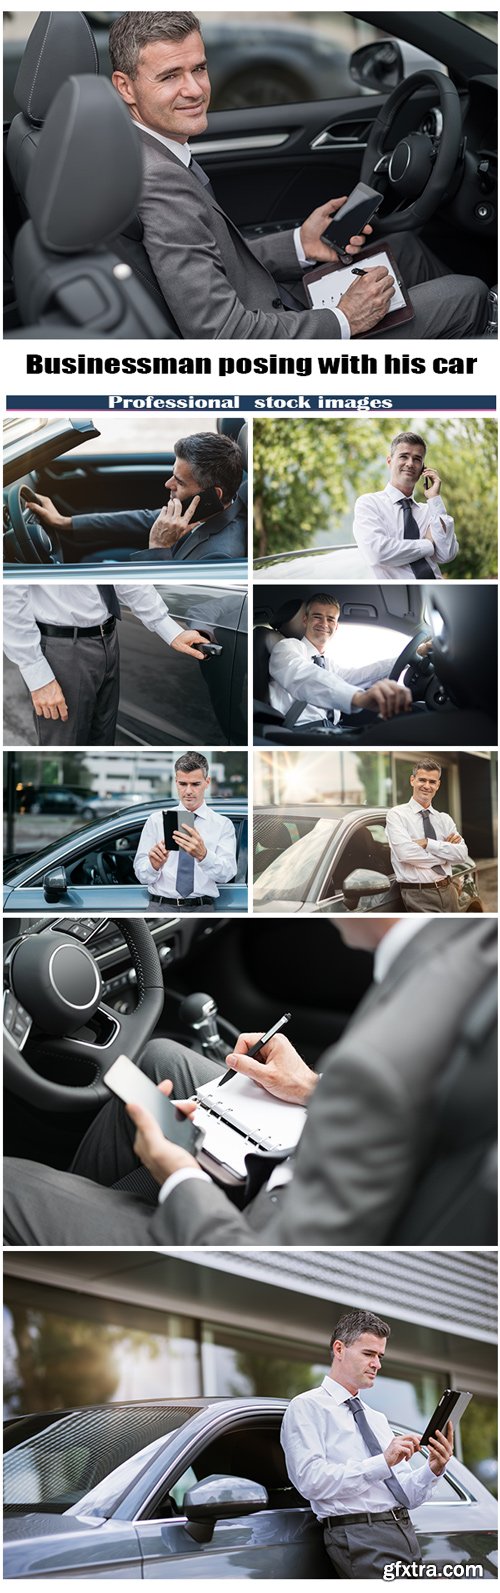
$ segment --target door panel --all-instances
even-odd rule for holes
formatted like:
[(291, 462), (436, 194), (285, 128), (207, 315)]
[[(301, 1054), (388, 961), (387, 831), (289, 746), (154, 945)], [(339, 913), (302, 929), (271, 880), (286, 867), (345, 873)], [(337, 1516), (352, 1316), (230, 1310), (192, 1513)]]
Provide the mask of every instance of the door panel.
[(199, 628), (224, 648), (220, 657), (208, 659), (203, 664), (168, 649), (129, 611), (124, 611), (120, 629), (120, 642), (122, 662), (120, 720), (126, 731), (154, 743), (158, 740), (218, 746), (228, 743), (237, 726), (236, 744), (246, 743), (246, 686), (240, 650), (236, 661), (236, 643), (243, 604), (242, 592), (229, 589), (205, 588), (199, 592), (192, 589), (158, 587), (172, 617), (187, 628)]
[(61, 511), (81, 514), (152, 508), (156, 508), (166, 501), (167, 495), (164, 484), (171, 472), (174, 459), (173, 451), (163, 454), (104, 454), (93, 456), (66, 457), (55, 461), (37, 476), (40, 491), (53, 497)]
[(145, 1522), (137, 1525), (144, 1557), (144, 1579), (159, 1579), (169, 1575), (178, 1578), (225, 1578), (306, 1579), (331, 1577), (331, 1567), (324, 1550), (321, 1530), (309, 1510), (277, 1510), (259, 1512), (236, 1520), (216, 1523), (211, 1543), (196, 1544), (181, 1522)]

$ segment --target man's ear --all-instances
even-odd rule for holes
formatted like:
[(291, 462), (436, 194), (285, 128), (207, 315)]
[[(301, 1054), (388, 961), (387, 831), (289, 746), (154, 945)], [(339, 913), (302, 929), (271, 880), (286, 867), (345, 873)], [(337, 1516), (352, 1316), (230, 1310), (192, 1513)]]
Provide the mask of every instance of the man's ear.
[(390, 453), (386, 458), (386, 462), (389, 469), (391, 468), (392, 462), (392, 456)]
[(134, 104), (135, 98), (133, 82), (128, 75), (120, 71), (113, 72), (111, 80), (115, 88), (121, 97), (125, 100), (127, 104)]
[(223, 489), (219, 486), (215, 485), (215, 491), (218, 497), (221, 502), (223, 501)]

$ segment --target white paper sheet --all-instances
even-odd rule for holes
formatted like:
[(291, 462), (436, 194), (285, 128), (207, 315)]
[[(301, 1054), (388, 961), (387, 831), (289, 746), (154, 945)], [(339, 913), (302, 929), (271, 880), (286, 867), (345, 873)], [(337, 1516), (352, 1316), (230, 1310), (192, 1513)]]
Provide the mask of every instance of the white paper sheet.
[[(307, 286), (313, 309), (336, 309), (340, 299), (352, 283), (360, 279), (353, 275), (352, 267), (346, 267), (331, 272), (312, 282), (308, 282)], [(389, 271), (394, 282), (394, 274), (386, 252), (382, 250), (379, 254), (372, 256), (363, 268), (366, 272), (379, 266), (385, 266)], [(388, 313), (392, 313), (397, 310), (405, 307), (405, 300), (397, 281), (394, 294), (389, 305)], [(352, 262), (357, 265), (357, 260)]]
[(302, 1107), (277, 1100), (260, 1086), (238, 1074), (226, 1084), (221, 1087), (216, 1079), (197, 1090), (197, 1100), (223, 1115), (225, 1123), (252, 1137), (264, 1149), (286, 1151), (296, 1148), (306, 1120), (306, 1112)]

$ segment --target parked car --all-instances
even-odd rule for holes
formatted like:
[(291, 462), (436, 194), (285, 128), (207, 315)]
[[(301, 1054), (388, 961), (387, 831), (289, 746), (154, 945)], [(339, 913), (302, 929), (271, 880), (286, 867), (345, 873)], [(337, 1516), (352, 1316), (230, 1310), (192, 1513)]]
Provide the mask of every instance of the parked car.
[[(26, 502), (21, 495), (23, 489), (51, 498), (60, 514), (67, 516), (108, 514), (158, 508), (169, 500), (164, 483), (171, 476), (175, 458), (174, 451), (139, 449), (135, 430), (135, 449), (126, 454), (120, 451), (78, 453), (82, 445), (100, 436), (100, 430), (89, 417), (45, 417), (8, 414), (4, 419), (3, 574), (19, 580), (20, 575), (38, 579), (49, 570), (51, 580), (63, 580), (69, 568), (87, 579), (120, 579), (134, 581), (140, 576), (177, 581), (183, 574), (190, 583), (205, 579), (241, 579), (246, 572), (247, 559), (216, 559), (170, 563), (160, 559), (140, 558), (149, 545), (146, 531), (125, 531), (119, 519), (115, 530), (91, 534), (75, 525), (70, 532), (45, 532), (37, 519), (36, 504)], [(218, 425), (237, 439), (243, 423), (236, 418), (231, 428), (227, 418)], [(179, 433), (196, 430), (195, 420), (187, 426), (179, 416)]]
[[(7, 1424), (4, 1466), (4, 1573), (6, 1578), (147, 1577), (304, 1580), (331, 1579), (332, 1569), (324, 1548), (322, 1531), (308, 1504), (290, 1484), (278, 1436), (287, 1401), (262, 1397), (141, 1401), (26, 1417)], [(413, 1515), (424, 1561), (436, 1567), (452, 1564), (462, 1576), (474, 1565), (485, 1578), (495, 1578), (496, 1508), (494, 1499), (465, 1466), (453, 1458), (432, 1495)], [(423, 1465), (423, 1454), (415, 1455), (412, 1465)]]
[[(387, 912), (399, 914), (405, 910), (399, 887), (393, 872), (385, 826), (387, 809), (324, 804), (290, 805), (271, 808), (254, 807), (254, 877), (253, 898), (254, 912), (305, 913)], [(463, 912), (482, 912), (475, 863), (471, 861), (453, 866), (453, 878), (458, 894), (459, 909)]]
[[(155, 798), (122, 809), (50, 844), (38, 852), (6, 859), (4, 865), (4, 909), (13, 912), (30, 912), (57, 907), (87, 914), (114, 910), (138, 912), (150, 906), (147, 888), (139, 884), (134, 873), (133, 862), (144, 823), (151, 814), (174, 805), (164, 798)], [(220, 887), (216, 911), (226, 912), (245, 911), (247, 907), (247, 873), (248, 841), (246, 807), (240, 798), (217, 806), (217, 811), (232, 819), (237, 835), (237, 871), (234, 881)]]
[[(207, 133), (193, 145), (214, 186), (219, 203), (240, 229), (270, 231), (296, 224), (331, 195), (348, 194), (359, 180), (381, 182), (385, 197), (379, 224), (388, 234), (399, 222), (400, 197), (388, 172), (390, 152), (404, 135), (416, 135), (423, 166), (416, 179), (419, 199), (428, 173), (433, 173), (422, 234), (450, 270), (483, 276), (490, 287), (497, 279), (497, 217), (494, 197), (497, 141), (496, 46), (478, 15), (392, 11), (390, 37), (385, 32), (387, 13), (370, 12), (369, 25), (381, 35), (346, 59), (339, 41), (280, 20), (279, 26), (259, 13), (254, 20), (208, 23), (206, 37), (214, 94)], [(34, 284), (11, 258), (25, 221), (26, 178), (43, 131), (30, 117), (29, 84), (24, 107), (28, 132), (22, 141), (23, 161), (16, 160), (17, 140), (6, 182), (6, 336), (66, 336), (80, 340), (89, 324), (95, 325), (96, 302), (87, 309), (80, 294), (71, 307), (64, 286), (72, 286), (73, 260), (82, 259), (82, 239), (70, 236), (74, 256), (66, 261), (68, 282), (60, 259), (55, 274), (52, 261), (45, 281)], [(154, 279), (148, 274), (150, 309), (146, 298), (142, 321), (146, 336), (177, 338), (179, 333)], [(399, 108), (384, 166), (371, 138), (378, 116), (396, 109), (395, 96), (404, 82), (409, 93)], [(124, 233), (110, 243), (109, 265), (134, 259), (137, 286), (142, 286), (145, 258), (129, 251)], [(23, 47), (11, 41), (7, 53), (9, 88)], [(445, 165), (435, 178), (435, 156), (448, 138), (452, 171)], [(89, 13), (103, 60), (106, 32), (96, 14)], [(445, 118), (440, 104), (439, 73), (445, 80)], [(53, 70), (53, 96), (61, 84), (61, 74)], [(101, 335), (119, 335), (107, 322)], [(103, 241), (102, 207), (96, 221)], [(86, 54), (81, 72), (92, 71)], [(51, 94), (45, 95), (44, 113), (50, 108)], [(35, 254), (43, 242), (35, 231)], [(133, 183), (131, 209), (136, 207), (136, 189)], [(163, 318), (158, 332), (158, 305)], [(419, 71), (428, 74), (421, 85)], [(351, 37), (351, 18), (345, 24)]]
[(343, 581), (372, 581), (373, 569), (364, 558), (355, 543), (346, 542), (329, 547), (304, 549), (261, 557), (254, 560), (254, 575), (257, 580), (299, 580), (317, 583), (318, 589), (328, 587), (328, 583)]

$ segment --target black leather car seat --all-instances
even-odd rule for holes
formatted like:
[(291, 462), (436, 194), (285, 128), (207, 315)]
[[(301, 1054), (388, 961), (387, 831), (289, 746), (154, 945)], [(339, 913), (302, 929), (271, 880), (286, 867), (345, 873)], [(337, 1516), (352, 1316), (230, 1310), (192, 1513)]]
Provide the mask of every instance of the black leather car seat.
[[(96, 42), (84, 13), (48, 12), (39, 16), (27, 41), (13, 93), (21, 111), (13, 120), (7, 140), (7, 160), (20, 205), (26, 216), (31, 212), (27, 192), (28, 180), (47, 116), (59, 90), (72, 75), (99, 75), (99, 64)], [(140, 189), (136, 203), (115, 239), (115, 248), (120, 260), (127, 264), (147, 289), (157, 307), (170, 323), (170, 335), (178, 336), (178, 329), (169, 313), (142, 241), (143, 230), (136, 206), (140, 193)]]
[(21, 229), (14, 247), (14, 280), (22, 323), (41, 325), (50, 336), (50, 319), (67, 321), (68, 335), (96, 337), (168, 337), (175, 335), (164, 311), (157, 308), (150, 294), (113, 247), (118, 234), (134, 214), (143, 182), (140, 145), (126, 108), (107, 79), (88, 75), (70, 77), (59, 89), (41, 133), (26, 182), (26, 203), (31, 218)]

